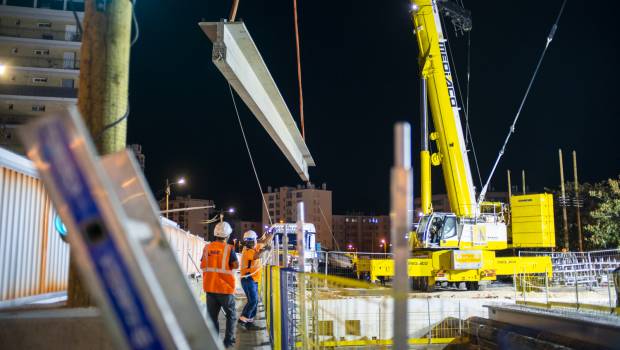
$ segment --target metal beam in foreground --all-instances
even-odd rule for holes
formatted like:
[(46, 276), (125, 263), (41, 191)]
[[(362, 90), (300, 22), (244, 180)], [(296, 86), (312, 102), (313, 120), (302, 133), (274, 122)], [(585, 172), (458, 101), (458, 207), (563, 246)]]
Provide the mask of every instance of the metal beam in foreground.
[(408, 325), (407, 327), (409, 284), (408, 269), (409, 249), (407, 237), (410, 233), (412, 226), (413, 196), (413, 179), (411, 163), (411, 139), (410, 124), (401, 121), (394, 126), (394, 165), (391, 170), (391, 209), (390, 213), (391, 225), (391, 238), (393, 243), (394, 265), (394, 279), (392, 292), (394, 302), (393, 311), (393, 349), (398, 350), (408, 349)]
[(263, 126), (303, 180), (309, 181), (308, 166), (315, 166), (314, 161), (306, 144), (282, 96), (246, 27), (243, 22), (202, 22), (198, 24), (213, 43), (212, 61)]

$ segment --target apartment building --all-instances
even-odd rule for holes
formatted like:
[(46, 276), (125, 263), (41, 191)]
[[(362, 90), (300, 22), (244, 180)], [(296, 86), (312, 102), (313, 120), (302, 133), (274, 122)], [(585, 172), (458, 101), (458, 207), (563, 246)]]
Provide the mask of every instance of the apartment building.
[[(212, 229), (209, 228), (213, 226), (203, 223), (215, 215), (214, 208), (206, 208), (208, 209), (190, 210), (184, 210), (168, 213), (168, 217), (169, 219), (178, 223), (181, 228), (205, 239), (209, 238), (208, 234)], [(189, 194), (188, 196), (177, 196), (174, 198), (169, 200), (169, 210), (178, 209), (184, 209), (193, 207), (214, 206), (214, 201), (212, 200), (192, 198)], [(161, 210), (165, 210), (165, 198), (159, 202)]]
[(333, 215), (333, 232), (338, 244), (337, 249), (344, 251), (371, 252), (390, 252), (390, 220), (388, 215), (365, 215), (361, 213), (351, 213), (346, 215)]
[(83, 20), (84, 1), (22, 0), (3, 0), (0, 6), (0, 146), (18, 152), (24, 152), (15, 132), (17, 126), (46, 113), (63, 110), (69, 105), (76, 105), (79, 76), (79, 62), (81, 39), (76, 19)]
[(314, 224), (316, 228), (316, 242), (328, 249), (333, 249), (334, 245), (334, 240), (331, 233), (332, 221), (332, 191), (328, 190), (326, 184), (318, 187), (311, 183), (306, 185), (299, 185), (295, 187), (291, 187), (285, 186), (273, 189), (270, 185), (264, 194), (267, 202), (267, 210), (263, 205), (262, 225), (269, 225), (269, 215), (273, 222), (292, 223), (296, 222), (297, 218), (297, 203), (304, 202), (304, 216), (306, 222)]

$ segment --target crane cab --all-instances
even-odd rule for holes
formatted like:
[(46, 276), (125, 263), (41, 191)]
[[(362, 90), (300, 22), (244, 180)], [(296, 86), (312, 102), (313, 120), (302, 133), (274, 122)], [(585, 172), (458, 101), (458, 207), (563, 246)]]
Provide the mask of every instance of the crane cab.
[(435, 212), (428, 215), (422, 216), (419, 222), (415, 238), (418, 241), (416, 245), (418, 249), (474, 249), (486, 248), (492, 250), (507, 249), (507, 230), (506, 225), (500, 217), (493, 215), (482, 215), (476, 218), (459, 218), (453, 213), (447, 213)]

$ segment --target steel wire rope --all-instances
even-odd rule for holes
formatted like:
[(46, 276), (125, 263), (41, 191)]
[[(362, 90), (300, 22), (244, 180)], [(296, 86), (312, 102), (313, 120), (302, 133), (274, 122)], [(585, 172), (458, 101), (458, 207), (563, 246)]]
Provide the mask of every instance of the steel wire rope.
[(487, 189), (502, 156), (503, 156), (506, 147), (511, 136), (515, 131), (515, 127), (525, 102), (526, 101), (542, 63), (549, 46), (557, 30), (559, 21), (564, 10), (567, 0), (563, 0), (562, 4), (554, 23), (547, 37), (545, 46), (540, 56), (535, 69), (531, 77), (512, 124), (511, 125), (507, 135), (492, 168), (486, 183), (483, 187), (478, 200), (479, 205), (484, 199)]
[(266, 212), (271, 226), (273, 223), (266, 201), (264, 193), (263, 193), (261, 184), (256, 168), (251, 152), (246, 136), (239, 113), (233, 91), (229, 82), (228, 85), (235, 112), (240, 128), (245, 145), (251, 164), (257, 183)]
[[(451, 49), (450, 40), (445, 39), (447, 44), (446, 47), (449, 55), (449, 59), (451, 62), (451, 67), (454, 74), (458, 93), (458, 97), (462, 106), (466, 108), (463, 111), (465, 118), (465, 138), (466, 152), (468, 140), (472, 147), (472, 151), (479, 181), (481, 187), (483, 183), (475, 149), (473, 138), (469, 125), (469, 101), (467, 102), (467, 106), (465, 105), (459, 80), (458, 75), (458, 71)], [(469, 57), (468, 58), (467, 85), (468, 91), (469, 89)], [(444, 24), (443, 16), (440, 16), (441, 26), (447, 29), (448, 28)], [(467, 93), (467, 94), (469, 100), (469, 91)], [(466, 137), (469, 133), (469, 139)], [(468, 48), (468, 54), (469, 56), (469, 46)], [(468, 32), (468, 38), (469, 36), (469, 30)], [(447, 38), (447, 32), (446, 35)]]

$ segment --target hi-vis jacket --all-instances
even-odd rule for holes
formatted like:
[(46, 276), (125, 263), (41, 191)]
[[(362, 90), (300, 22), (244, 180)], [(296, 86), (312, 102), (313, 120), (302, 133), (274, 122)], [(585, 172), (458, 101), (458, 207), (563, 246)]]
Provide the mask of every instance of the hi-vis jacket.
[(241, 265), (241, 278), (251, 276), (256, 283), (260, 282), (261, 274), (261, 262), (258, 253), (263, 246), (262, 244), (257, 244), (254, 248), (250, 248), (244, 247), (242, 252)]
[(230, 254), (235, 254), (233, 246), (222, 242), (216, 241), (208, 244), (204, 247), (201, 262), (201, 268), (203, 272), (203, 290), (208, 293), (229, 294), (233, 294), (235, 290), (235, 279), (234, 272), (229, 264), (230, 258)]

